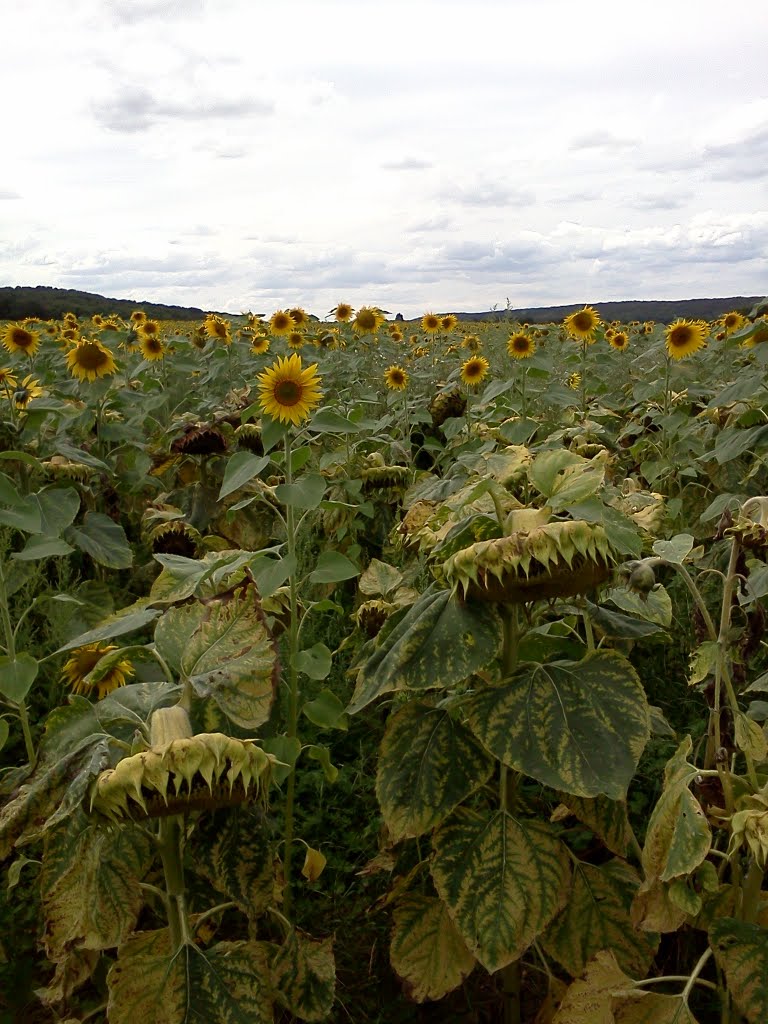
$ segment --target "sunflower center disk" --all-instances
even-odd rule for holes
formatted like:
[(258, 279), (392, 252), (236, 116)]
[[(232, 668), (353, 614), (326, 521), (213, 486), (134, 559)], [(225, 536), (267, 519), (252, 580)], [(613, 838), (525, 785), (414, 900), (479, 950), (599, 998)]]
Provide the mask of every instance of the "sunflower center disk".
[(284, 380), (277, 383), (274, 390), (274, 396), (276, 401), (283, 406), (292, 406), (298, 404), (301, 400), (303, 389), (301, 384), (294, 380)]

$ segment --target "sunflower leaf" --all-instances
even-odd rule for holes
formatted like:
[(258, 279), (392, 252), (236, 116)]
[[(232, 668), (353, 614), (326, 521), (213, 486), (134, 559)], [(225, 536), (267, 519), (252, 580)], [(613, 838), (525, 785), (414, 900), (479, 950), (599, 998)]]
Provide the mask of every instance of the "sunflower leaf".
[(122, 526), (103, 513), (87, 512), (80, 527), (70, 526), (66, 532), (66, 539), (89, 554), (95, 561), (110, 568), (122, 569), (129, 568), (133, 563), (133, 553)]

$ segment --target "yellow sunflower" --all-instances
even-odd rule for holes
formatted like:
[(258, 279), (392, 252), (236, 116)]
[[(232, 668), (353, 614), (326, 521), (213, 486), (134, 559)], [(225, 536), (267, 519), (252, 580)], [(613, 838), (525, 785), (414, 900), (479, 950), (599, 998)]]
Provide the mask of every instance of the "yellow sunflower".
[(572, 390), (577, 390), (581, 387), (582, 375), (578, 372), (573, 372), (568, 377), (566, 383), (568, 388)]
[(451, 331), (455, 329), (458, 323), (458, 319), (456, 315), (452, 314), (448, 314), (440, 317), (440, 326), (443, 331)]
[(98, 643), (91, 643), (75, 650), (72, 656), (63, 666), (62, 673), (74, 693), (91, 697), (96, 691), (97, 699), (101, 699), (118, 688), (124, 686), (126, 682), (134, 673), (132, 663), (126, 658), (120, 659), (109, 667), (101, 679), (97, 683), (86, 682), (86, 678), (104, 656), (118, 649), (115, 645), (102, 646)]
[(258, 355), (266, 353), (270, 346), (270, 339), (262, 335), (258, 335), (253, 337), (251, 344), (250, 350), (252, 354)]
[(489, 367), (489, 362), (485, 357), (476, 355), (469, 358), (462, 365), (460, 374), (462, 382), (468, 386), (475, 386), (482, 382), (487, 374)]
[(24, 380), (17, 384), (13, 395), (13, 399), (16, 409), (23, 411), (33, 399), (40, 397), (45, 393), (38, 380), (29, 375)]
[(392, 390), (402, 391), (406, 388), (409, 380), (408, 373), (401, 367), (396, 365), (392, 365), (385, 371), (384, 376), (386, 386)]
[(598, 313), (591, 306), (585, 306), (584, 308), (567, 316), (564, 321), (565, 328), (571, 336), (577, 340), (586, 342), (591, 344), (594, 340), (594, 333), (601, 322)]
[(207, 335), (212, 338), (222, 341), (225, 345), (230, 345), (232, 341), (229, 322), (213, 314), (209, 314), (204, 322), (203, 326)]
[(99, 328), (103, 326), (104, 322), (104, 318), (99, 314), (94, 314), (91, 318), (91, 322), (94, 327)]
[(516, 359), (525, 359), (532, 356), (536, 347), (534, 340), (524, 332), (520, 331), (510, 336), (507, 345), (507, 350), (509, 355)]
[(314, 407), (318, 405), (322, 396), (319, 386), (320, 382), (316, 363), (303, 369), (301, 357), (296, 353), (288, 357), (278, 357), (277, 362), (257, 376), (260, 394), (259, 401), (263, 413), (281, 422), (297, 425), (307, 418)]
[(692, 354), (706, 345), (706, 339), (708, 332), (707, 324), (702, 321), (691, 321), (680, 319), (673, 324), (666, 328), (665, 334), (667, 354), (673, 359), (679, 360)]
[(154, 336), (145, 336), (141, 335), (139, 347), (144, 359), (151, 362), (161, 360), (165, 357), (166, 349), (160, 337)]
[(67, 365), (71, 374), (79, 380), (92, 382), (101, 377), (115, 373), (117, 368), (112, 354), (99, 341), (86, 339), (81, 341), (70, 350), (67, 356)]
[(39, 335), (20, 324), (12, 323), (6, 326), (3, 337), (2, 344), (9, 353), (20, 353), (32, 357), (41, 343)]
[(393, 330), (390, 335), (393, 342), (398, 343), (403, 340), (403, 334), (398, 330)]
[(299, 329), (308, 325), (310, 321), (310, 318), (304, 309), (300, 307), (295, 307), (287, 311), (295, 327)]
[(610, 345), (617, 350), (622, 351), (628, 348), (629, 340), (627, 333), (623, 331), (614, 331), (608, 339)]
[(336, 321), (342, 323), (346, 323), (351, 321), (354, 311), (352, 306), (348, 303), (340, 302), (335, 309), (330, 311), (329, 315), (334, 315)]
[(79, 329), (73, 327), (67, 327), (62, 329), (59, 335), (59, 340), (63, 341), (68, 346), (77, 343), (80, 339)]
[(433, 313), (426, 313), (422, 318), (421, 325), (424, 332), (430, 334), (437, 333), (441, 327), (441, 318)]
[(742, 328), (746, 322), (745, 316), (735, 310), (724, 315), (721, 322), (724, 329), (727, 335)]
[(476, 334), (467, 334), (461, 342), (461, 347), (474, 353), (478, 352), (481, 347), (481, 342), (479, 336)]
[(272, 334), (278, 336), (290, 334), (294, 329), (294, 322), (288, 311), (282, 310), (277, 310), (271, 317), (269, 321), (269, 329)]
[(305, 343), (305, 337), (301, 331), (295, 330), (290, 332), (287, 338), (287, 344), (289, 348), (295, 351), (301, 349)]
[(764, 316), (754, 322), (754, 331), (742, 343), (742, 347), (751, 348), (768, 341), (768, 319)]
[(359, 308), (352, 324), (353, 330), (358, 334), (375, 334), (385, 321), (385, 317), (377, 307), (363, 307)]
[(144, 323), (147, 319), (146, 312), (139, 310), (135, 310), (130, 315), (130, 320), (134, 326), (137, 326)]
[(4, 387), (7, 390), (11, 390), (15, 389), (17, 385), (17, 381), (10, 368), (0, 368), (0, 387)]
[(144, 336), (155, 336), (160, 334), (160, 323), (156, 320), (146, 319), (139, 324), (139, 329)]

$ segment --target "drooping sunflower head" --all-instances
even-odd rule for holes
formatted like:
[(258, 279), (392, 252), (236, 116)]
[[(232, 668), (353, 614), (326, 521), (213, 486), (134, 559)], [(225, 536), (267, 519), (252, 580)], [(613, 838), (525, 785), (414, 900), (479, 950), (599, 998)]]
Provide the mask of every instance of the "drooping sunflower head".
[(117, 367), (111, 352), (95, 339), (84, 339), (72, 348), (67, 355), (67, 365), (71, 375), (82, 381), (88, 381), (92, 382), (99, 378), (116, 372)]
[(467, 360), (462, 364), (460, 376), (463, 383), (469, 387), (473, 387), (479, 385), (483, 381), (487, 374), (489, 369), (489, 361), (483, 356), (474, 355)]
[(281, 422), (297, 425), (307, 418), (312, 410), (318, 405), (322, 397), (320, 386), (320, 378), (317, 372), (317, 364), (304, 368), (301, 358), (297, 353), (287, 357), (279, 357), (273, 366), (257, 375), (260, 394), (259, 401), (263, 413)]
[(110, 659), (104, 667), (104, 671), (96, 672), (96, 681), (90, 681), (86, 679), (105, 656), (118, 649), (115, 645), (107, 645), (92, 643), (75, 650), (62, 669), (63, 676), (74, 693), (86, 696), (96, 696), (99, 700), (116, 689), (125, 685), (127, 680), (135, 674), (130, 660), (126, 658)]
[(386, 386), (392, 390), (402, 391), (406, 388), (409, 380), (408, 373), (401, 367), (397, 365), (392, 365), (385, 371), (384, 375)]
[(507, 350), (510, 356), (516, 359), (526, 359), (533, 355), (536, 346), (534, 341), (525, 331), (520, 331), (511, 335), (507, 343)]
[(574, 339), (590, 343), (594, 342), (594, 334), (601, 322), (599, 315), (596, 310), (589, 306), (583, 308), (567, 316), (564, 321), (565, 328)]
[(216, 339), (227, 345), (231, 344), (232, 341), (229, 322), (211, 313), (205, 320), (203, 326), (208, 337)]
[(339, 302), (336, 308), (330, 311), (329, 315), (333, 315), (336, 321), (340, 323), (347, 323), (351, 321), (354, 312), (353, 308), (350, 304), (343, 302)]
[(441, 327), (441, 318), (434, 313), (428, 312), (422, 318), (421, 323), (422, 329), (425, 333), (432, 334), (437, 333)]
[(24, 380), (17, 384), (13, 394), (13, 401), (16, 408), (21, 411), (25, 410), (31, 401), (36, 398), (43, 396), (45, 393), (38, 379), (33, 378), (32, 375), (27, 375)]
[(294, 330), (294, 322), (289, 312), (285, 310), (276, 310), (269, 319), (269, 329), (272, 334), (276, 336), (286, 336)]
[(679, 319), (665, 330), (665, 342), (668, 355), (675, 360), (679, 360), (694, 353), (706, 345), (708, 330), (707, 324), (702, 321), (691, 321), (683, 319)]
[(608, 339), (610, 345), (615, 349), (619, 351), (623, 351), (628, 348), (629, 340), (627, 333), (623, 331), (614, 331)]
[(2, 344), (9, 353), (19, 353), (30, 357), (34, 355), (40, 343), (40, 338), (37, 333), (19, 323), (9, 323), (4, 330)]
[(368, 307), (364, 306), (359, 308), (355, 317), (352, 323), (352, 327), (355, 332), (360, 335), (369, 334), (375, 334), (385, 321), (385, 317), (377, 307)]
[(155, 361), (162, 360), (166, 353), (166, 349), (161, 338), (157, 336), (144, 336), (143, 333), (140, 337), (140, 348), (143, 358), (148, 361)]
[(453, 331), (456, 327), (458, 323), (458, 319), (456, 315), (452, 314), (445, 314), (440, 319), (440, 328), (445, 331)]

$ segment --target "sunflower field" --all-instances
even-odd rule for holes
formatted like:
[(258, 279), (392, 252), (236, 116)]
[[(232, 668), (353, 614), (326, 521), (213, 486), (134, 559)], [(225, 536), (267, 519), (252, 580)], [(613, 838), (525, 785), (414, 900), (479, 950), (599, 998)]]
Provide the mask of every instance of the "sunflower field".
[(589, 305), (547, 326), (519, 323), (511, 312), (489, 323), (429, 312), (416, 321), (390, 321), (379, 308), (341, 303), (322, 321), (298, 308), (190, 323), (104, 315), (0, 324), (0, 1022), (253, 1024), (272, 1022), (584, 1024), (765, 1024), (768, 1012), (768, 644), (768, 301), (713, 321), (605, 323)]

